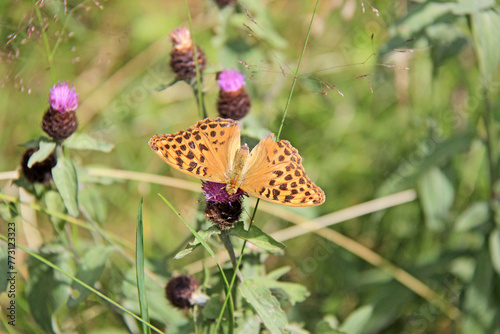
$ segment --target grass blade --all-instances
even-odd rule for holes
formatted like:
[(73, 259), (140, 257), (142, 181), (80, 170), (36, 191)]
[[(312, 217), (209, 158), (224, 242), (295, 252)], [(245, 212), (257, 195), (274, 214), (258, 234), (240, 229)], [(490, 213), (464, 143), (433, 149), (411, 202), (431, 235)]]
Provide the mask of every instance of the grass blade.
[[(144, 257), (143, 232), (143, 220), (142, 216), (143, 198), (142, 198), (139, 206), (137, 220), (136, 243), (136, 271), (137, 285), (138, 295), (140, 307), (141, 317), (148, 322), (150, 321), (149, 317), (147, 297), (145, 284)], [(151, 330), (147, 325), (143, 323), (143, 333), (150, 334)]]

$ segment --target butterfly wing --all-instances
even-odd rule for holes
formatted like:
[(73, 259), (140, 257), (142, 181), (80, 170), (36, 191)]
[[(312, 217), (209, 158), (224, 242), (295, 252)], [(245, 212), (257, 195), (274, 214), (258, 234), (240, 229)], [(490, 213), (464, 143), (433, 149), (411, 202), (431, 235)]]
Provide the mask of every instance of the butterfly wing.
[(325, 200), (325, 195), (322, 189), (313, 183), (307, 175), (301, 163), (302, 159), (297, 150), (288, 141), (284, 140), (276, 142), (272, 139), (274, 135), (270, 133), (262, 140), (255, 147), (250, 153), (242, 171), (242, 190), (252, 195), (271, 202), (277, 202), (283, 205), (300, 207), (321, 205)]
[(174, 168), (180, 171), (203, 180), (222, 183), (227, 183), (229, 175), (236, 151), (240, 146), (240, 133), (238, 122), (232, 120), (220, 118), (212, 119), (207, 119), (200, 121), (193, 126), (185, 130), (173, 134), (155, 135), (149, 141), (149, 145), (154, 152), (168, 164)]

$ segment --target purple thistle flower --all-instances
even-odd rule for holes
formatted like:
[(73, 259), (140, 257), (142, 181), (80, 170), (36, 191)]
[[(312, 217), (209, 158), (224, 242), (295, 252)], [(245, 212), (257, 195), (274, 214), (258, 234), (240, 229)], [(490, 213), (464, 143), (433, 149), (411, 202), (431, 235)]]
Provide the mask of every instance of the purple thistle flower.
[(67, 112), (76, 110), (78, 106), (78, 95), (74, 89), (74, 85), (70, 88), (67, 82), (58, 83), (58, 84), (53, 86), (53, 87), (50, 91), (49, 98), (48, 100), (52, 109), (64, 114)]
[(236, 193), (232, 195), (229, 195), (226, 190), (226, 184), (208, 181), (206, 182), (202, 182), (202, 190), (203, 190), (202, 194), (205, 195), (207, 201), (215, 202), (222, 203), (220, 202), (229, 203), (234, 202), (240, 200), (240, 198), (244, 196), (248, 196), (242, 189), (238, 189)]
[(238, 70), (234, 69), (228, 69), (220, 72), (218, 76), (218, 84), (222, 91), (229, 92), (235, 92), (241, 89), (246, 84), (244, 78), (245, 80), (245, 75), (241, 74)]

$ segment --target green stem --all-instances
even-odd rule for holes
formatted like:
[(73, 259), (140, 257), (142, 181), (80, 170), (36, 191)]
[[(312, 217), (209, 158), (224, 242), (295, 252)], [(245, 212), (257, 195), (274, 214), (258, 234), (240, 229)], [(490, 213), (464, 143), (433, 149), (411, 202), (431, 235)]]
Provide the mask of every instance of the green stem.
[(238, 269), (237, 261), (233, 246), (231, 241), (227, 230), (222, 230), (220, 236), (221, 239), (225, 247), (228, 252), (233, 268), (237, 274), (242, 283), (244, 279), (241, 273)]
[(486, 131), (486, 146), (488, 157), (488, 164), (489, 168), (490, 180), (489, 184), (491, 185), (490, 194), (492, 200), (495, 201), (497, 197), (496, 195), (496, 191), (494, 187), (498, 177), (497, 172), (497, 164), (498, 162), (496, 146), (497, 141), (496, 137), (496, 133), (494, 127), (494, 123), (491, 116), (491, 104), (489, 100), (487, 91), (485, 87), (483, 89), (483, 100), (485, 101), (484, 114), (484, 119)]
[(194, 39), (192, 21), (190, 13), (189, 6), (187, 0), (184, 0), (187, 14), (189, 28), (192, 42), (193, 42), (193, 55), (194, 59), (193, 60), (195, 65), (196, 73), (196, 86), (192, 81), (191, 84), (197, 98), (197, 102), (201, 119), (207, 118), (207, 115), (203, 98), (202, 89), (201, 75), (198, 62), (198, 54), (197, 45)]
[(237, 262), (235, 254), (234, 249), (230, 240), (229, 237), (227, 230), (222, 230), (220, 236), (221, 239), (226, 249), (227, 250), (234, 269), (236, 270), (236, 266)]
[[(233, 274), (229, 287), (229, 291), (233, 292), (232, 291), (233, 287), (236, 280), (237, 273), (241, 263), (244, 252), (247, 242), (247, 240), (244, 240), (244, 241), (238, 261), (236, 265), (236, 269)], [(214, 330), (213, 333), (216, 333), (222, 319), (222, 316), (224, 312), (227, 303), (227, 299), (226, 299), (223, 304), (220, 312), (219, 317)], [(254, 221), (254, 220), (260, 200), (258, 198), (252, 214), (251, 220), (249, 225), (249, 229), (250, 229)]]
[[(193, 90), (197, 103), (200, 114), (200, 117), (203, 119), (207, 118), (207, 114), (205, 105), (204, 100), (204, 95), (201, 88), (199, 89), (200, 85), (199, 76), (198, 65), (196, 65), (197, 80), (196, 81), (192, 80), (190, 84)], [(194, 57), (196, 58), (196, 52)], [(196, 64), (198, 64), (197, 61)]]
[(45, 49), (47, 57), (48, 64), (53, 82), (55, 83), (57, 79), (53, 65), (52, 54), (50, 47), (49, 41), (46, 33), (44, 27), (43, 19), (39, 8), (35, 1), (34, 0), (34, 5), (37, 16), (39, 23), (43, 41), (44, 41)]
[(277, 141), (279, 141), (282, 129), (283, 128), (287, 113), (293, 94), (294, 90), (299, 74), (301, 63), (304, 56), (305, 52), (311, 32), (312, 26), (319, 2), (319, 0), (317, 0), (312, 15), (307, 33), (305, 41), (303, 47), (302, 52), (297, 65), (289, 94), (284, 110), (283, 115), (279, 129), (277, 135)]
[(73, 13), (76, 9), (80, 8), (79, 6), (75, 6), (70, 10), (68, 11), (60, 33), (57, 39), (51, 54), (50, 54), (49, 59), (51, 62), (53, 58), (55, 54), (55, 53), (63, 39), (63, 37), (62, 39), (63, 33), (66, 29), (70, 19)]

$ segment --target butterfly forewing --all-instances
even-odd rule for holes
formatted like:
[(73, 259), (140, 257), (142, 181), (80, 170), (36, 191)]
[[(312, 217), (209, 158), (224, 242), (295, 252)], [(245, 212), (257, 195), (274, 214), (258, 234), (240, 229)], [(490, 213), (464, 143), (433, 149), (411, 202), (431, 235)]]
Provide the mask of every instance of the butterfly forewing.
[(228, 120), (228, 119), (217, 118), (215, 119), (206, 119), (183, 131), (180, 131), (174, 134), (158, 135), (153, 136), (149, 141), (149, 145), (156, 154), (172, 167), (180, 171), (204, 180), (222, 183), (227, 183), (229, 175), (235, 154), (240, 145), (240, 133), (237, 121)]
[(307, 175), (302, 165), (302, 160), (297, 150), (288, 141), (282, 140), (278, 142), (273, 141), (273, 134), (268, 134), (251, 152), (242, 171), (242, 190), (252, 195), (269, 201), (278, 202), (283, 205), (292, 206), (314, 206), (322, 204), (325, 200), (325, 196), (323, 190), (313, 183)]

